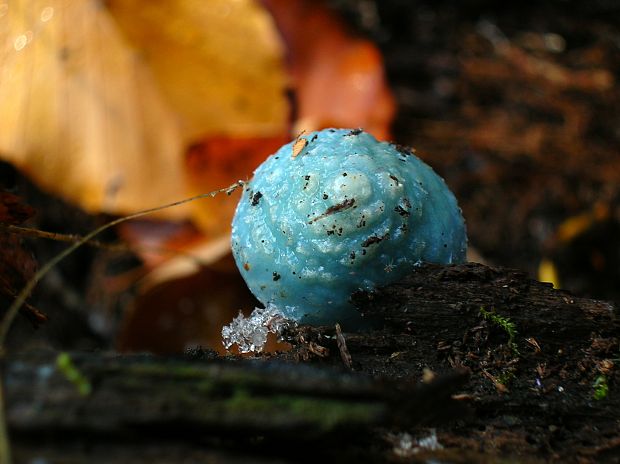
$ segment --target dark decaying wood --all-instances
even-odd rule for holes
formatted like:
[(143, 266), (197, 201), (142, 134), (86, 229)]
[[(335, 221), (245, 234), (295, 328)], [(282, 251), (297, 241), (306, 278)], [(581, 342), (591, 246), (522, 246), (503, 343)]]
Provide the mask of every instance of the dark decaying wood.
[[(9, 424), (18, 456), (26, 460), (43, 457), (107, 462), (110, 457), (125, 462), (194, 462), (209, 459), (215, 462), (313, 462), (327, 458), (347, 462), (402, 460), (415, 462), (433, 457), (444, 462), (488, 462), (518, 456), (523, 463), (543, 460), (595, 462), (602, 459), (620, 459), (620, 417), (618, 324), (613, 307), (606, 302), (577, 298), (530, 279), (518, 271), (469, 264), (449, 267), (426, 265), (401, 282), (369, 295), (357, 294), (354, 301), (365, 315), (375, 321), (374, 329), (358, 334), (343, 325), (342, 332), (353, 372), (343, 365), (342, 346), (334, 328), (300, 327), (286, 334), (293, 344), (292, 351), (249, 359), (218, 359), (209, 352), (196, 351), (175, 359), (148, 356), (72, 355), (73, 363), (93, 387), (89, 396), (81, 396), (75, 384), (54, 366), (55, 354), (39, 354), (9, 360), (5, 368)], [(416, 440), (434, 434), (443, 449), (431, 449), (416, 445)], [(402, 433), (410, 434), (409, 446)]]
[[(355, 369), (369, 374), (406, 378), (422, 378), (425, 369), (440, 373), (456, 368), (470, 368), (471, 379), (462, 392), (474, 412), (468, 419), (437, 429), (439, 441), (454, 449), (481, 451), (486, 454), (517, 455), (562, 461), (620, 458), (620, 396), (617, 391), (620, 381), (617, 366), (620, 362), (619, 325), (615, 308), (607, 302), (579, 298), (527, 277), (523, 272), (471, 263), (463, 265), (446, 267), (426, 265), (399, 283), (372, 294), (356, 294), (355, 300), (363, 314), (383, 320), (383, 328), (366, 333), (346, 334), (346, 342)], [(338, 349), (333, 339), (334, 329), (305, 327), (292, 337), (305, 341), (287, 355), (304, 359), (312, 356), (306, 346), (313, 342), (330, 349), (330, 356), (321, 360), (322, 364), (341, 363)], [(504, 323), (512, 323), (516, 333), (512, 340)], [(604, 398), (594, 399), (602, 394), (601, 383), (605, 383), (610, 391)]]
[[(329, 444), (348, 436), (351, 442), (341, 445), (341, 452), (354, 447), (358, 439), (377, 426), (414, 426), (459, 417), (464, 409), (451, 396), (463, 386), (468, 377), (467, 371), (456, 371), (427, 383), (399, 382), (373, 379), (361, 374), (352, 374), (340, 369), (323, 369), (301, 364), (292, 365), (274, 360), (223, 360), (210, 353), (201, 353), (193, 359), (163, 359), (145, 355), (121, 356), (94, 354), (72, 354), (71, 364), (91, 387), (89, 395), (79, 391), (79, 381), (72, 380), (71, 374), (58, 368), (55, 353), (24, 357), (10, 363), (5, 374), (8, 402), (8, 419), (14, 437), (27, 448), (35, 449), (46, 439), (66, 447), (68, 436), (71, 443), (89, 441), (101, 445), (102, 441), (134, 443), (144, 441), (188, 441), (188, 450), (196, 446), (209, 449), (242, 445), (249, 448), (274, 447), (267, 454), (293, 455), (294, 451), (306, 448), (314, 456), (329, 455)], [(320, 443), (326, 448), (312, 449)]]

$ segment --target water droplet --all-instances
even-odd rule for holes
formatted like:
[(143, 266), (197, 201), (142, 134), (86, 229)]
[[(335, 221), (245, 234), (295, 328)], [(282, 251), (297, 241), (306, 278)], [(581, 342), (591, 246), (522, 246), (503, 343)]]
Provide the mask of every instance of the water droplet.
[(49, 21), (53, 17), (54, 13), (54, 8), (48, 6), (43, 9), (40, 15), (40, 21), (45, 22)]
[(16, 51), (20, 51), (26, 46), (28, 42), (28, 37), (24, 34), (17, 36), (14, 42), (14, 47)]
[(564, 38), (560, 35), (553, 33), (545, 33), (543, 38), (546, 48), (550, 51), (555, 53), (559, 53), (563, 52), (566, 48), (566, 42)]

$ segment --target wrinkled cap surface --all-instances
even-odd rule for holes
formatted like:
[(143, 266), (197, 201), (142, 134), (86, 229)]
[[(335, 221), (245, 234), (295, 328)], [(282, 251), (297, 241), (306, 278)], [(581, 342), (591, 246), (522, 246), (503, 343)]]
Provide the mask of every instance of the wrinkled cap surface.
[(443, 180), (428, 166), (406, 149), (386, 142), (379, 142), (371, 135), (360, 130), (342, 129), (327, 129), (304, 135), (284, 146), (257, 168), (251, 181), (247, 183), (233, 219), (232, 248), (235, 260), (250, 289), (263, 304), (275, 304), (288, 316), (303, 323), (330, 324), (337, 322), (355, 324), (359, 316), (349, 301), (351, 294), (359, 290), (370, 290), (399, 280), (423, 262), (446, 264), (464, 262), (467, 242), (464, 221), (455, 198)]

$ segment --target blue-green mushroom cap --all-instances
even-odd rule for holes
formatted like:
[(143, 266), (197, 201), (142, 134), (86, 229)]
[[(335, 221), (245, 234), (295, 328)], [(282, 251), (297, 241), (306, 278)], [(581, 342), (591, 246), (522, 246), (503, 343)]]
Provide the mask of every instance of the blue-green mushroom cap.
[(441, 177), (409, 150), (390, 143), (377, 141), (373, 136), (358, 129), (328, 129), (304, 135), (282, 147), (257, 168), (252, 179), (244, 187), (232, 224), (232, 249), (235, 260), (249, 288), (263, 304), (273, 303), (287, 316), (300, 322), (314, 324), (359, 323), (359, 315), (350, 303), (350, 296), (358, 290), (370, 291), (401, 279), (424, 262), (443, 264), (458, 263), (465, 261), (467, 242), (464, 220), (455, 198)]

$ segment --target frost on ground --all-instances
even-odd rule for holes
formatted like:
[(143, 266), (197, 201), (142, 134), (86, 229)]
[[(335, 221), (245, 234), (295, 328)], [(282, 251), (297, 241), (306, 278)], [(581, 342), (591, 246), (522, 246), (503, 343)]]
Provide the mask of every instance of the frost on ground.
[(255, 308), (251, 315), (247, 318), (240, 312), (229, 325), (223, 327), (222, 332), (222, 341), (224, 346), (227, 350), (236, 344), (240, 353), (261, 352), (264, 348), (269, 333), (275, 334), (279, 339), (284, 329), (294, 326), (296, 322), (286, 318), (280, 310), (274, 304), (270, 304), (265, 308)]
[(423, 450), (430, 450), (432, 451), (442, 449), (443, 447), (439, 442), (437, 438), (436, 432), (434, 429), (430, 429), (430, 433), (428, 436), (416, 439), (410, 434), (405, 432), (388, 436), (388, 440), (393, 444), (393, 450), (396, 455), (402, 457), (409, 457), (414, 455)]

